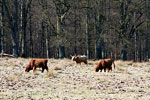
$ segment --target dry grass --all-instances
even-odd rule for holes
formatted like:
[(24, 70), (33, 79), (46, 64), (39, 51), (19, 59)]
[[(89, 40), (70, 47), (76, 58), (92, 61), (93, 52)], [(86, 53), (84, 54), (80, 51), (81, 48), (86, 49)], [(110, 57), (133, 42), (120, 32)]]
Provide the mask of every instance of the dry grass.
[(140, 62), (126, 61), (118, 60), (114, 62), (119, 66), (124, 67), (128, 66), (137, 67), (144, 67), (148, 65), (150, 65), (150, 62)]
[(144, 62), (135, 62), (131, 65), (134, 67), (145, 67), (146, 65), (146, 63)]
[(126, 66), (132, 66), (133, 62), (131, 61), (126, 61), (119, 60), (115, 61), (115, 64), (119, 66), (125, 67)]
[(44, 73), (41, 73), (41, 70), (37, 70), (35, 75), (32, 70), (28, 73), (24, 73), (24, 69), (29, 62), (30, 59), (24, 59), (20, 58), (18, 59), (10, 58), (6, 59), (0, 58), (0, 84), (1, 82), (0, 89), (0, 100), (11, 100), (9, 99), (18, 100), (73, 100), (126, 100), (150, 100), (150, 95), (149, 97), (150, 89), (149, 91), (150, 85), (149, 86), (150, 81), (149, 74), (150, 69), (148, 63), (134, 63), (131, 61), (115, 61), (116, 69), (111, 72), (94, 72), (94, 66), (97, 64), (98, 60), (96, 61), (89, 60), (89, 65), (81, 64), (75, 64), (72, 60), (68, 59), (48, 59), (49, 72), (44, 71)]
[(63, 68), (56, 66), (55, 65), (54, 70), (61, 70)]
[(125, 71), (125, 69), (121, 68), (123, 67), (117, 66), (116, 65), (116, 69), (119, 71)]
[(146, 62), (146, 65), (150, 65), (150, 62)]
[(55, 76), (53, 72), (53, 70), (49, 70), (51, 71), (47, 72), (47, 77), (50, 78), (54, 78)]
[(99, 60), (93, 61), (95, 60), (88, 60), (88, 64), (91, 65), (97, 65), (98, 64)]

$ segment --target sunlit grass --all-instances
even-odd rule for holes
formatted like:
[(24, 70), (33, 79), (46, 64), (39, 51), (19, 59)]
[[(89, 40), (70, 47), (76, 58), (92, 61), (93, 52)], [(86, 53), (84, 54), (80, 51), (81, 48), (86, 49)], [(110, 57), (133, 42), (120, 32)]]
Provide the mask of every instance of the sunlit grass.
[(88, 60), (88, 65), (82, 64), (77, 64), (70, 59), (48, 59), (49, 72), (45, 71), (41, 74), (41, 69), (37, 69), (35, 74), (31, 71), (26, 73), (24, 70), (27, 64), (29, 63), (30, 59), (25, 59), (21, 58), (17, 59), (12, 58), (4, 59), (0, 58), (0, 80), (1, 84), (0, 86), (1, 90), (0, 94), (3, 94), (3, 97), (0, 95), (0, 99), (5, 100), (13, 99), (14, 100), (32, 100), (30, 99), (39, 100), (64, 100), (62, 99), (69, 100), (75, 100), (79, 99), (88, 100), (94, 100), (105, 99), (103, 100), (112, 99), (117, 99), (121, 100), (125, 98), (129, 100), (136, 100), (136, 98), (139, 94), (142, 95), (139, 99), (150, 98), (144, 94), (150, 93), (149, 87), (150, 80), (149, 76), (150, 70), (148, 62), (144, 63), (137, 62), (137, 63), (130, 61), (123, 61), (119, 60), (115, 61), (116, 70), (115, 68), (112, 72), (94, 72), (94, 68), (98, 62), (98, 60), (94, 61), (92, 60)]

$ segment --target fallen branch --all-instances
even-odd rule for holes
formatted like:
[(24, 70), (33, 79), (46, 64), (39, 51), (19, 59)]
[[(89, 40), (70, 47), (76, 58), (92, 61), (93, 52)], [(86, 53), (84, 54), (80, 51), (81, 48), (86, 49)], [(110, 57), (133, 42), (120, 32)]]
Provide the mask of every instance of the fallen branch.
[(6, 57), (17, 58), (13, 55), (7, 54), (6, 53), (2, 53), (1, 52), (0, 57)]

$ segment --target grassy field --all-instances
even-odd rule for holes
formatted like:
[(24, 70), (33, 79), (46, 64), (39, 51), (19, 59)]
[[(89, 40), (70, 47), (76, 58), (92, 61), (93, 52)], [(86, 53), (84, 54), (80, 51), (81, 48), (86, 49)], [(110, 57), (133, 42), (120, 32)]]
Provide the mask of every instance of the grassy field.
[(48, 72), (41, 73), (41, 69), (37, 69), (35, 74), (31, 71), (28, 73), (24, 72), (25, 67), (29, 63), (30, 59), (26, 59), (20, 58), (17, 59), (13, 58), (0, 58), (0, 100), (150, 100), (150, 63), (147, 62), (143, 63), (134, 63), (130, 61), (126, 62), (120, 61), (115, 61), (116, 67), (118, 67), (111, 72), (94, 72), (94, 67), (98, 61), (89, 61), (88, 65), (83, 64), (79, 65), (69, 59), (55, 60), (57, 59), (48, 59), (49, 74)]

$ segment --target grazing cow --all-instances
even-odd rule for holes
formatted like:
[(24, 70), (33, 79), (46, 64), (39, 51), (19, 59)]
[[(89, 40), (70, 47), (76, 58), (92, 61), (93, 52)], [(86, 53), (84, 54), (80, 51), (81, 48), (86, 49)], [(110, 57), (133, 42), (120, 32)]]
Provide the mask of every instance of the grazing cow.
[(87, 64), (87, 57), (85, 55), (81, 56), (77, 55), (79, 56), (72, 56), (72, 60), (75, 61), (76, 61), (77, 65), (79, 63), (80, 65), (82, 61), (83, 63)]
[(100, 70), (102, 72), (103, 68), (105, 73), (107, 68), (109, 73), (109, 71), (112, 71), (112, 64), (114, 64), (114, 70), (115, 68), (114, 60), (112, 59), (102, 59), (104, 60), (100, 60), (98, 64), (97, 64), (95, 68), (95, 72), (98, 72)]
[(35, 60), (31, 60), (27, 66), (25, 70), (25, 72), (30, 72), (28, 71), (33, 70), (34, 73), (36, 69), (37, 68), (42, 68), (42, 74), (46, 68), (47, 72), (48, 72), (48, 68), (47, 64), (48, 60), (46, 59), (33, 59)]

